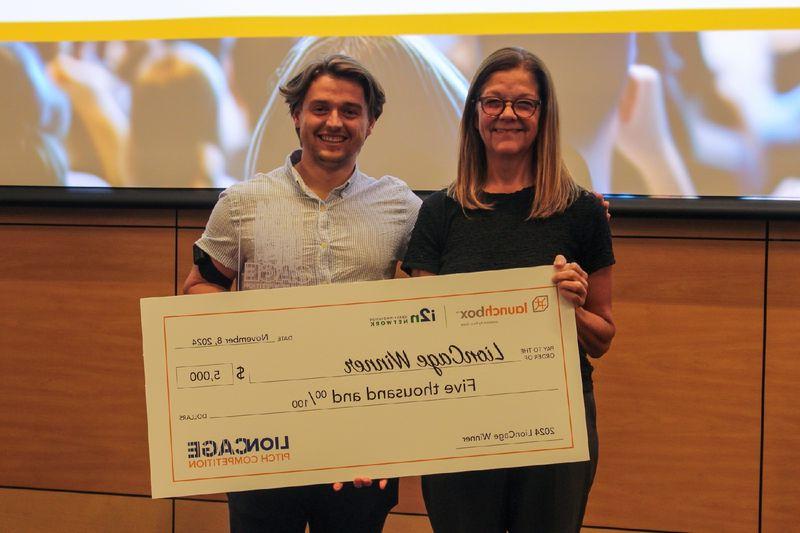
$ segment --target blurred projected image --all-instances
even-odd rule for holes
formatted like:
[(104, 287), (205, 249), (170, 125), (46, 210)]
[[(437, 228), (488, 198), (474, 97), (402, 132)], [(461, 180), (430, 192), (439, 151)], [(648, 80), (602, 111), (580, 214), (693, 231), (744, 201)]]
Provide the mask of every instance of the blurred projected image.
[(344, 53), (360, 60), (381, 82), (388, 96), (383, 117), (359, 163), (366, 173), (397, 175), (418, 191), (443, 188), (454, 178), (458, 125), (469, 80), (481, 59), (502, 46), (521, 46), (539, 55), (552, 70), (562, 115), (562, 142), (570, 170), (580, 184), (605, 193), (689, 196), (769, 196), (800, 199), (800, 31), (732, 31), (728, 32), (617, 34), (218, 39), (187, 41), (124, 41), (89, 43), (0, 43), (0, 185), (41, 185), (135, 187), (223, 187), (279, 165), (298, 142), (277, 88), (311, 60), (332, 53)]
[(266, 105), (253, 137), (246, 175), (280, 166), (290, 152), (298, 146), (298, 140), (286, 107), (278, 91), (278, 86), (283, 85), (312, 60), (333, 53), (342, 53), (358, 59), (379, 81), (386, 94), (387, 101), (380, 119), (380, 128), (375, 128), (367, 141), (369, 148), (359, 155), (359, 167), (369, 175), (389, 174), (402, 178), (414, 189), (439, 189), (448, 183), (457, 165), (457, 139), (459, 122), (467, 89), (467, 81), (449, 60), (427, 39), (420, 37), (334, 37), (301, 39), (293, 48), (276, 74), (276, 82), (271, 85)]

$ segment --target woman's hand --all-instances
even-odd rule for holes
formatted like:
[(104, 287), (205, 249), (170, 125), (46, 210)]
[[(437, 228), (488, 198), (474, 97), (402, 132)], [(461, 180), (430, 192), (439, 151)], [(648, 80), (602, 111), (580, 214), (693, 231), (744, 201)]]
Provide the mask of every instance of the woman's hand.
[(589, 278), (585, 271), (576, 263), (567, 263), (566, 258), (559, 254), (554, 260), (555, 273), (552, 278), (552, 282), (557, 286), (560, 295), (575, 305), (576, 308), (582, 307), (586, 300), (588, 294)]
[(557, 255), (554, 263), (555, 273), (552, 280), (557, 286), (560, 295), (575, 305), (575, 315), (579, 343), (590, 356), (599, 357), (608, 351), (616, 331), (611, 312), (611, 266), (603, 268), (591, 274), (593, 291), (589, 294), (589, 275), (576, 263), (567, 263), (564, 255)]

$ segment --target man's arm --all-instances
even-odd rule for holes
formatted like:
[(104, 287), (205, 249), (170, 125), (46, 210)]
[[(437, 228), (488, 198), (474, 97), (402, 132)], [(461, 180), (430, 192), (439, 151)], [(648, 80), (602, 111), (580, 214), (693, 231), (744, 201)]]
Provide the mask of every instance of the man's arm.
[[(194, 264), (184, 284), (183, 289), (183, 294), (201, 294), (206, 293), (221, 292), (229, 290), (231, 283), (237, 277), (237, 272), (223, 265), (211, 257), (206, 255), (204, 259), (200, 260), (200, 264)], [(210, 281), (201, 273), (201, 267), (208, 277), (214, 279)], [(216, 274), (214, 274), (212, 269), (216, 269)]]

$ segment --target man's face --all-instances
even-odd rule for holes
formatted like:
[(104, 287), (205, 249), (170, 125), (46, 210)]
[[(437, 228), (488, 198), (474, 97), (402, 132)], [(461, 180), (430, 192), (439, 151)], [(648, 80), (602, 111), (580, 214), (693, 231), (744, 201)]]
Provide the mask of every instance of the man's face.
[(328, 170), (335, 170), (354, 167), (359, 152), (374, 125), (374, 120), (370, 119), (362, 87), (355, 82), (326, 75), (322, 75), (313, 81), (306, 94), (303, 103), (293, 115), (294, 125), (298, 129), (304, 159)]

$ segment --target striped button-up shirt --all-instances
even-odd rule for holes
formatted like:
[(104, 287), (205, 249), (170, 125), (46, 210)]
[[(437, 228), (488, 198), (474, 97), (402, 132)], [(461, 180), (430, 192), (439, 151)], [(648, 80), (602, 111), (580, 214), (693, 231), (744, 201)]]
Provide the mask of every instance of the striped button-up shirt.
[(294, 167), (300, 156), (299, 151), (288, 156), (284, 166), (232, 186), (223, 192), (214, 208), (203, 235), (196, 244), (220, 263), (240, 273), (239, 284), (243, 289), (280, 287), (386, 279), (393, 276), (395, 262), (402, 259), (421, 202), (402, 180), (390, 176), (374, 179), (356, 169), (347, 181), (334, 189), (324, 201), (308, 188)]

